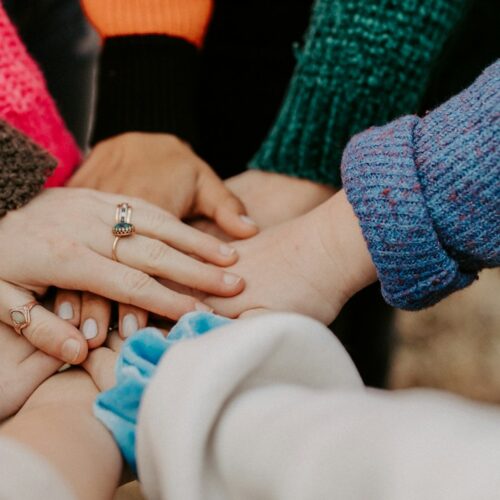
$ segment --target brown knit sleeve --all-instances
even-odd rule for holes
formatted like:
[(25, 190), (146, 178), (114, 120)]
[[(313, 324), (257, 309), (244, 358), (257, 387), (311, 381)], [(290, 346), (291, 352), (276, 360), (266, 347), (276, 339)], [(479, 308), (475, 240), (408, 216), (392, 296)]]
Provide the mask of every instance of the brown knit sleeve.
[(0, 119), (0, 217), (2, 217), (9, 211), (19, 208), (27, 203), (41, 191), (46, 179), (53, 171), (57, 164), (56, 160), (47, 152), (33, 142), (25, 135)]

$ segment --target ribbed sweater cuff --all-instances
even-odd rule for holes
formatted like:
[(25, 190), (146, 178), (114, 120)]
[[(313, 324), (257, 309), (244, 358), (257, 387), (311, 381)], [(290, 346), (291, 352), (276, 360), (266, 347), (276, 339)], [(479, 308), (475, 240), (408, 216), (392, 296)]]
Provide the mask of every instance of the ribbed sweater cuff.
[(274, 124), (262, 145), (250, 163), (250, 167), (306, 178), (310, 180), (339, 187), (341, 183), (339, 167), (345, 145), (352, 136), (370, 126), (383, 124), (399, 116), (417, 111), (432, 68), (452, 30), (464, 14), (467, 0), (432, 0), (385, 2), (378, 0), (316, 0), (311, 21), (302, 49), (296, 51), (297, 64), (283, 104)]
[(470, 284), (477, 274), (462, 271), (456, 261), (448, 254), (439, 238), (429, 213), (415, 163), (414, 130), (420, 119), (415, 116), (406, 116), (383, 127), (370, 129), (354, 137), (345, 150), (342, 163), (344, 189), (358, 218), (381, 283), (383, 296), (389, 304), (404, 309), (415, 310), (432, 305), (447, 295)]
[(193, 144), (196, 139), (196, 122), (195, 117), (199, 63), (198, 49), (184, 40), (160, 35), (114, 37), (106, 39), (101, 56), (98, 80), (96, 118), (92, 140), (94, 144), (102, 140), (118, 134), (131, 131), (171, 133)]

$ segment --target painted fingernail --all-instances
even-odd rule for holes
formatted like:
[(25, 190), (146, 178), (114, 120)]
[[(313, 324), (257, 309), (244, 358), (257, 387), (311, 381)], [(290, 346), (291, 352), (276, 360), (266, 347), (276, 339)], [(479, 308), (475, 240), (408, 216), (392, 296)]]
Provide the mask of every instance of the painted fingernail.
[(225, 256), (231, 256), (235, 254), (236, 250), (236, 249), (228, 245), (222, 244), (221, 246), (220, 244), (219, 251), (220, 253)]
[(241, 277), (238, 276), (230, 273), (224, 273), (223, 278), (224, 283), (231, 286), (236, 284), (237, 283), (241, 280)]
[(62, 319), (66, 320), (70, 320), (73, 319), (74, 313), (72, 304), (69, 302), (64, 302), (60, 304), (58, 311), (58, 316)]
[(138, 324), (137, 317), (133, 314), (128, 314), (126, 315), (125, 315), (122, 321), (122, 332), (124, 337), (127, 338), (134, 334), (138, 329)]
[(74, 363), (78, 357), (80, 352), (81, 346), (79, 342), (74, 339), (67, 339), (62, 346), (61, 352), (63, 360), (69, 363)]
[(82, 329), (82, 332), (86, 340), (90, 340), (94, 338), (98, 335), (98, 330), (97, 323), (93, 318), (89, 318), (84, 321)]
[(213, 312), (215, 310), (205, 304), (201, 303), (196, 303), (194, 307), (197, 311), (209, 312)]
[(246, 215), (240, 215), (240, 219), (246, 224), (254, 226), (258, 225), (252, 219)]

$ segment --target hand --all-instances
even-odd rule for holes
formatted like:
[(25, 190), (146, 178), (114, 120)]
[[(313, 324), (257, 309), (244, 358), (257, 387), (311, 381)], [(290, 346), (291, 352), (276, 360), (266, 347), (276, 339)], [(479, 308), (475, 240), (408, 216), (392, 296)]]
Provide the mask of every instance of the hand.
[(196, 155), (188, 145), (171, 134), (133, 133), (120, 135), (102, 142), (95, 146), (90, 155), (68, 184), (72, 187), (86, 187), (108, 192), (125, 194), (146, 200), (167, 210), (180, 219), (199, 215), (212, 219), (227, 233), (235, 238), (244, 238), (254, 235), (257, 231), (255, 224), (246, 217), (240, 217), (245, 214), (245, 207), (226, 187), (210, 167)]
[(82, 365), (92, 379), (96, 387), (102, 392), (111, 388), (116, 384), (115, 369), (117, 358), (123, 344), (123, 340), (117, 335), (117, 332), (112, 332), (108, 339), (105, 347), (101, 347), (92, 351)]
[[(150, 276), (164, 277), (179, 283), (212, 293), (226, 295), (237, 293), (243, 288), (243, 280), (216, 267), (187, 256), (185, 252), (218, 265), (228, 265), (238, 258), (231, 248), (212, 237), (190, 228), (159, 208), (137, 199), (128, 199), (134, 209), (132, 219), (138, 233), (120, 241), (117, 250), (119, 263), (111, 260), (111, 250), (114, 238), (111, 232), (116, 206), (124, 197), (81, 189), (48, 189), (21, 209), (8, 213), (0, 222), (0, 293), (0, 320), (11, 325), (9, 309), (31, 302), (34, 293), (43, 294), (49, 285), (65, 289), (89, 291), (126, 304), (131, 304), (162, 316), (176, 319), (188, 311), (209, 308), (193, 298), (171, 291)], [(32, 344), (47, 353), (69, 363), (80, 363), (87, 355), (87, 344), (75, 327), (38, 305), (32, 311), (32, 323), (22, 331)]]
[(244, 277), (246, 284), (245, 291), (235, 298), (223, 299), (210, 297), (204, 300), (219, 313), (232, 317), (239, 317), (258, 311), (268, 310), (291, 311), (311, 316), (326, 324), (331, 323), (349, 297), (376, 279), (376, 273), (355, 215), (343, 191), (304, 216), (263, 231), (251, 239), (234, 243), (240, 255), (239, 262), (230, 269)]
[(58, 370), (64, 364), (59, 360), (49, 356), (35, 348), (23, 337), (16, 334), (12, 328), (0, 323), (0, 422), (17, 412), (39, 385)]
[(261, 229), (273, 226), (307, 213), (331, 197), (336, 192), (334, 188), (307, 180), (286, 175), (257, 170), (249, 170), (227, 180), (224, 184), (244, 203), (249, 215)]

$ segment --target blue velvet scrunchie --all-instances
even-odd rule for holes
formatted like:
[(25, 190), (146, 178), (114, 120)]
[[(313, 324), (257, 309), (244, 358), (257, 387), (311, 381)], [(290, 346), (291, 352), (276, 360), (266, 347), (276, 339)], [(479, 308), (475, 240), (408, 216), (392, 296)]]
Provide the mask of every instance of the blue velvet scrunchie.
[(126, 461), (134, 472), (136, 472), (136, 462), (135, 449), (137, 416), (143, 393), (154, 373), (161, 358), (173, 345), (179, 341), (199, 336), (230, 322), (230, 320), (210, 313), (198, 312), (185, 314), (172, 329), (167, 338), (156, 328), (146, 328), (139, 331), (124, 343), (118, 358), (116, 368), (116, 386), (98, 395), (94, 407), (94, 414), (112, 433)]

